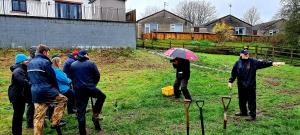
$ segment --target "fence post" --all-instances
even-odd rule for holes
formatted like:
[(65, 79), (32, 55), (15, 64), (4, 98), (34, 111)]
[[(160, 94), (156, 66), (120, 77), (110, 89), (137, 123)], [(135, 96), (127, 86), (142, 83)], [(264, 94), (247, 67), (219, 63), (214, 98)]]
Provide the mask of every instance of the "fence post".
[(293, 64), (293, 58), (294, 60), (293, 55), (293, 49), (291, 49), (291, 64)]
[(272, 50), (272, 59), (274, 62), (275, 49), (273, 45)]
[(255, 46), (255, 56), (258, 60), (258, 46)]
[(185, 45), (183, 42), (183, 47), (184, 49)]
[(142, 46), (144, 49), (145, 47), (145, 43), (143, 39)]
[(152, 49), (154, 49), (153, 43), (153, 39), (151, 42)]
[(267, 50), (265, 52), (265, 59), (269, 58), (268, 57), (268, 54), (269, 48), (267, 48)]

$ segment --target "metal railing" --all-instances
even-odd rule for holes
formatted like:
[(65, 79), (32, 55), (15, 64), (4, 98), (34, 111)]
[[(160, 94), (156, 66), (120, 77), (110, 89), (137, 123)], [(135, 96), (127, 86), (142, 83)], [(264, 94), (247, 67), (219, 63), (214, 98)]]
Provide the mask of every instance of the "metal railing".
[[(26, 12), (14, 11), (12, 9), (12, 0), (0, 0), (0, 15), (11, 15), (30, 16), (45, 17), (56, 18), (60, 18), (62, 17), (58, 17), (55, 2), (51, 2), (31, 1), (26, 1), (27, 10)], [(91, 4), (81, 4), (78, 19), (98, 20), (119, 21), (125, 21), (126, 17), (125, 8), (103, 7)], [(67, 18), (71, 19), (73, 18), (67, 17)]]

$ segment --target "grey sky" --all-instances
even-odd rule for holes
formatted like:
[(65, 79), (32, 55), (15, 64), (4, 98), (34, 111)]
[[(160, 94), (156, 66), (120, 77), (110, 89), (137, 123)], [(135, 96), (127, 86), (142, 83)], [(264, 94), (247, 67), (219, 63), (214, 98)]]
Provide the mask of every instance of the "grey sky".
[[(217, 17), (221, 17), (229, 14), (229, 3), (233, 4), (232, 5), (232, 9), (231, 14), (239, 18), (242, 18), (244, 13), (250, 8), (254, 5), (258, 10), (260, 14), (261, 19), (260, 22), (270, 21), (275, 14), (277, 13), (280, 8), (280, 0), (207, 0), (205, 1), (209, 1), (216, 7), (217, 13)], [(137, 18), (140, 19), (141, 15), (144, 11), (144, 9), (148, 6), (156, 6), (162, 9), (163, 9), (164, 2), (168, 2), (167, 10), (172, 11), (175, 9), (177, 4), (181, 1), (189, 1), (187, 0), (127, 0), (126, 4), (126, 8), (129, 9), (136, 9), (137, 11)]]

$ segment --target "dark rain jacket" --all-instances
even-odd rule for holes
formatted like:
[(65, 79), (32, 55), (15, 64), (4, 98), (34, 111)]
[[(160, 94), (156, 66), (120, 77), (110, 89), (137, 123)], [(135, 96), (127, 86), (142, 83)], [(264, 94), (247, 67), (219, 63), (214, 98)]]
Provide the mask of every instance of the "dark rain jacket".
[(232, 70), (230, 79), (229, 80), (230, 83), (233, 83), (237, 77), (237, 83), (239, 88), (256, 88), (256, 70), (272, 66), (272, 62), (263, 61), (259, 61), (255, 59), (251, 58), (247, 59), (241, 59), (236, 62)]
[(76, 61), (76, 58), (72, 55), (67, 56), (69, 57), (64, 64), (63, 71), (65, 73), (66, 73), (68, 78), (71, 78), (71, 74), (70, 69), (72, 63)]
[(34, 103), (42, 103), (46, 102), (53, 101), (58, 94), (59, 94), (57, 81), (56, 80), (56, 76), (54, 71), (52, 67), (52, 63), (49, 58), (44, 55), (40, 54), (37, 54), (28, 64), (28, 68), (27, 72), (28, 72), (29, 79), (32, 85), (31, 88), (32, 95), (32, 99)]
[(11, 66), (10, 69), (12, 72), (11, 84), (8, 89), (8, 93), (9, 99), (11, 103), (18, 102), (25, 102), (30, 103), (31, 101), (31, 95), (30, 84), (28, 80), (27, 70), (27, 66), (22, 64), (15, 64)]
[(76, 61), (71, 64), (71, 72), (72, 76), (73, 86), (78, 89), (79, 88), (95, 88), (100, 79), (100, 72), (99, 72), (96, 64), (85, 57), (81, 57), (83, 58), (80, 58)]
[[(178, 64), (173, 64), (173, 66), (176, 70), (176, 78), (179, 79), (189, 79), (190, 77), (190, 61), (188, 60), (183, 59), (179, 58), (174, 59), (178, 61)], [(179, 73), (182, 72), (182, 74)]]

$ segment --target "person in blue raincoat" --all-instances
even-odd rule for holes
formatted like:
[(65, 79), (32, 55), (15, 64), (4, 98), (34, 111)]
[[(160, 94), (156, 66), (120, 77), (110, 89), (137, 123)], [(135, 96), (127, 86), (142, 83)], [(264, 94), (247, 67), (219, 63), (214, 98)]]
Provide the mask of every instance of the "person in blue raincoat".
[(71, 114), (76, 113), (75, 102), (75, 94), (73, 90), (70, 88), (72, 80), (69, 78), (68, 78), (66, 73), (65, 73), (60, 69), (61, 61), (60, 57), (56, 56), (57, 57), (52, 58), (52, 66), (55, 72), (58, 85), (60, 93), (61, 93), (67, 97), (68, 99), (67, 108), (68, 114)]

